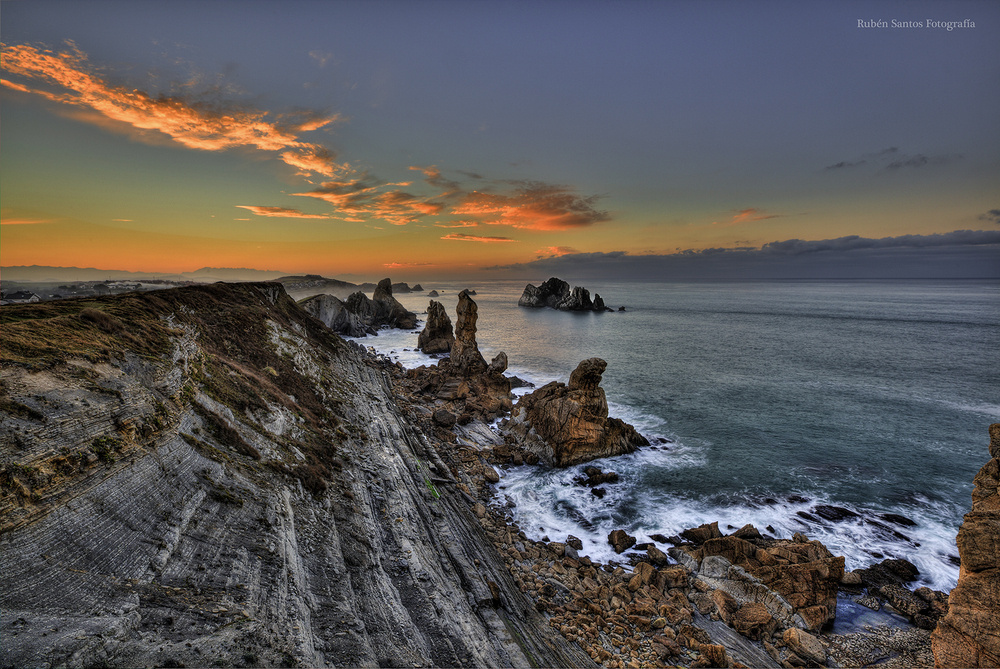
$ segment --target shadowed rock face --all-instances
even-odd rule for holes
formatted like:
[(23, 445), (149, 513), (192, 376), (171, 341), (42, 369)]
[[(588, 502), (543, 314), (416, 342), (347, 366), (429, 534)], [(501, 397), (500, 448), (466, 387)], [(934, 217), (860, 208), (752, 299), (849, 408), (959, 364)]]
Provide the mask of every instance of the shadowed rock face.
[(418, 348), (425, 353), (445, 353), (450, 351), (455, 340), (452, 323), (443, 305), (437, 301), (431, 300), (428, 307), (426, 324), (424, 328), (418, 337)]
[[(305, 311), (322, 322), (328, 327), (338, 333), (354, 337), (362, 337), (376, 333), (377, 328), (365, 322), (365, 317), (349, 310), (343, 301), (334, 295), (322, 294), (305, 299), (300, 304)], [(365, 301), (370, 302), (363, 293), (355, 293), (363, 297)], [(366, 310), (373, 316), (374, 310)]]
[(939, 623), (932, 635), (932, 645), (936, 667), (1000, 667), (1000, 423), (989, 426), (991, 460), (975, 476), (971, 511), (965, 516), (957, 537), (961, 566), (958, 583), (950, 593), (948, 613)]
[(599, 385), (607, 363), (600, 358), (590, 358), (581, 362), (570, 376), (569, 385), (553, 382), (521, 398), (513, 408), (510, 419), (504, 423), (503, 429), (515, 442), (532, 451), (549, 464), (555, 466), (568, 466), (599, 458), (628, 453), (649, 442), (631, 426), (617, 418), (608, 418), (608, 407), (604, 390)]
[(336, 332), (350, 336), (359, 337), (375, 334), (381, 326), (415, 329), (417, 320), (415, 314), (406, 310), (392, 295), (392, 285), (389, 279), (383, 279), (376, 288), (371, 300), (360, 290), (351, 294), (343, 301), (332, 295), (317, 295), (303, 300), (299, 303), (305, 310)]
[[(49, 303), (18, 322), (4, 322), (0, 393), (0, 602), (4, 611), (0, 666), (310, 666), (591, 666), (589, 658), (551, 629), (522, 594), (496, 549), (487, 539), (452, 471), (451, 453), (401, 412), (391, 386), (391, 370), (339, 339), (299, 308), (278, 284), (217, 284), (105, 299), (82, 313), (75, 303)], [(81, 355), (52, 346), (72, 332)]]

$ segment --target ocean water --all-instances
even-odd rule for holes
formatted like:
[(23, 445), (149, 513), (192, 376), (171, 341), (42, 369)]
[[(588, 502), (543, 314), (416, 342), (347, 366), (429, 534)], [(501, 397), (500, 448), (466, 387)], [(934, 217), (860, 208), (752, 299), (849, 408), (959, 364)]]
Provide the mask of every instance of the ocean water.
[[(474, 287), (479, 308), (478, 341), (487, 360), (503, 349), (511, 360), (509, 372), (539, 385), (554, 380), (565, 381), (580, 359), (595, 356), (608, 360), (603, 382), (612, 414), (631, 423), (653, 443), (636, 453), (591, 463), (620, 473), (621, 483), (605, 485), (602, 499), (574, 482), (584, 466), (560, 470), (526, 466), (502, 470), (497, 496), (532, 539), (564, 540), (569, 533), (584, 540), (584, 552), (601, 561), (622, 561), (605, 542), (611, 529), (623, 528), (643, 542), (652, 534), (672, 535), (705, 522), (718, 521), (724, 533), (749, 523), (785, 538), (799, 531), (845, 556), (849, 570), (892, 557), (907, 558), (920, 569), (922, 582), (942, 591), (953, 587), (958, 577), (957, 529), (970, 506), (973, 476), (988, 459), (988, 425), (1000, 419), (1000, 286), (994, 282), (953, 281), (857, 282), (813, 281), (724, 283), (586, 284), (612, 307), (626, 306), (626, 312), (586, 314), (518, 308), (523, 282), (465, 286), (430, 283), (454, 320), (458, 289)], [(436, 362), (415, 350), (415, 331), (388, 330), (360, 341), (409, 367)], [(426, 293), (396, 296), (418, 315), (427, 309)]]

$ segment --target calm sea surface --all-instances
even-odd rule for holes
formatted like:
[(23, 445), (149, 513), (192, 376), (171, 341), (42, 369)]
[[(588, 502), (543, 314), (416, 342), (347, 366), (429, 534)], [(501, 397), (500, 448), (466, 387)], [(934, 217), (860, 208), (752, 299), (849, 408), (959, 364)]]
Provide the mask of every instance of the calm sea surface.
[[(610, 530), (622, 527), (645, 542), (650, 533), (670, 535), (705, 522), (718, 521), (723, 532), (750, 523), (784, 537), (800, 531), (846, 557), (849, 570), (889, 557), (903, 557), (917, 564), (925, 584), (949, 590), (958, 579), (956, 532), (971, 503), (972, 477), (988, 459), (988, 424), (1000, 421), (1000, 289), (996, 282), (816, 282), (587, 284), (612, 306), (626, 305), (627, 312), (578, 314), (516, 307), (524, 282), (465, 286), (430, 283), (454, 320), (458, 289), (469, 287), (477, 290), (479, 343), (487, 360), (503, 349), (510, 358), (510, 372), (540, 385), (552, 380), (565, 381), (580, 359), (596, 356), (608, 361), (603, 383), (613, 415), (627, 420), (655, 444), (636, 453), (594, 463), (623, 476), (601, 500), (573, 482), (583, 466), (558, 471), (528, 466), (501, 471), (500, 500), (512, 500), (514, 517), (529, 536), (563, 541), (568, 533), (584, 539), (586, 553), (605, 562), (616, 557), (605, 541)], [(415, 351), (416, 333), (391, 330), (361, 341), (411, 367), (434, 361)], [(426, 293), (396, 296), (418, 315), (427, 309)], [(841, 507), (840, 520), (820, 505)]]

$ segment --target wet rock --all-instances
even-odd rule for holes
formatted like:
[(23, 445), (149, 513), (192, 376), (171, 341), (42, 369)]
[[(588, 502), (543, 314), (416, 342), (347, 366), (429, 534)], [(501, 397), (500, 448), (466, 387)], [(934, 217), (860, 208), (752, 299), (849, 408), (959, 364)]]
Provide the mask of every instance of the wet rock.
[(697, 544), (701, 544), (710, 539), (718, 538), (722, 536), (717, 520), (716, 522), (701, 525), (696, 528), (686, 529), (681, 532), (681, 537), (687, 541)]
[(569, 534), (566, 540), (566, 544), (579, 551), (583, 549), (582, 539)]
[(608, 542), (614, 549), (616, 553), (620, 554), (634, 545), (637, 541), (636, 537), (627, 534), (624, 530), (619, 529), (611, 532), (608, 536)]

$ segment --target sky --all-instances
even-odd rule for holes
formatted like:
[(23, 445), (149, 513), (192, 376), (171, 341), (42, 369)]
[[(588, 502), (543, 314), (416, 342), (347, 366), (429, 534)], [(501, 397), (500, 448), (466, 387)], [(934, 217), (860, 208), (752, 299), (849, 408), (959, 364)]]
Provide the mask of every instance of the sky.
[(86, 267), (168, 273), (208, 267), (240, 267), (361, 279), (566, 277), (645, 278), (1000, 276), (1000, 2), (980, 2), (474, 1), (179, 1), (3, 0), (0, 4), (2, 146), (0, 152), (0, 266)]

